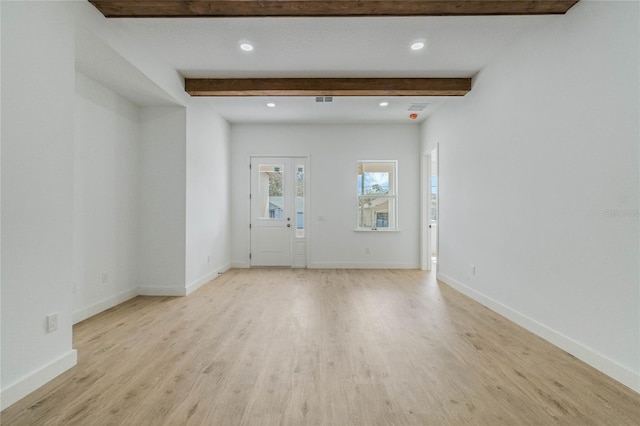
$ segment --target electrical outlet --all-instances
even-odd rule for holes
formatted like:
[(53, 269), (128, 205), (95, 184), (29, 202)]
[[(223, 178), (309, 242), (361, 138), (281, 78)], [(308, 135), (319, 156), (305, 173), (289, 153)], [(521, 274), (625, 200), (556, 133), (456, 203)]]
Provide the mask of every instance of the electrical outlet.
[(58, 326), (58, 318), (57, 313), (53, 313), (55, 314), (48, 315), (47, 318), (47, 333), (51, 333), (57, 330)]
[(471, 265), (470, 268), (470, 274), (473, 276), (477, 275), (476, 274), (476, 267), (475, 265)]
[(101, 275), (101, 280), (102, 284), (104, 284), (108, 283), (109, 279), (108, 274), (107, 272), (102, 272)]
[(210, 263), (211, 261), (211, 256), (209, 256), (211, 255), (207, 256), (207, 263)]

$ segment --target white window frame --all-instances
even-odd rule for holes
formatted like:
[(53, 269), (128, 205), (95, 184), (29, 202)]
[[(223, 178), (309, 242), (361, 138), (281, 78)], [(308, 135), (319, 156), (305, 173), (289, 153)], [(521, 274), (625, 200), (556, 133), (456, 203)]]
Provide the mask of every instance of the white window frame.
[[(361, 227), (361, 220), (360, 201), (362, 197), (371, 197), (372, 195), (362, 195), (358, 193), (359, 189), (356, 187), (356, 227), (355, 231), (360, 232), (393, 232), (398, 231), (398, 175), (398, 160), (357, 160), (356, 178), (360, 175), (361, 165), (380, 163), (389, 164), (393, 165), (393, 172), (390, 176), (389, 189), (389, 194), (374, 195), (377, 198), (386, 198), (394, 206), (389, 208), (389, 220), (388, 227), (384, 228), (378, 228), (374, 225), (370, 227)], [(363, 180), (364, 178), (364, 170), (363, 172)]]

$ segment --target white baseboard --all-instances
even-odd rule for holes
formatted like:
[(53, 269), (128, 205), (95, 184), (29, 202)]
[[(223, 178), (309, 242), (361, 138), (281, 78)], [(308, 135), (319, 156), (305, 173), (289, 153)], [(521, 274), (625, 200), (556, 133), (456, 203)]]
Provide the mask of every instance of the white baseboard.
[(73, 324), (76, 324), (92, 316), (102, 312), (137, 296), (138, 292), (137, 288), (135, 289), (131, 289), (86, 307), (75, 311), (72, 316)]
[[(230, 269), (231, 265), (227, 264), (206, 275), (185, 288), (149, 287), (141, 287), (126, 291), (76, 311), (73, 314), (73, 325), (139, 295), (152, 296), (186, 296), (226, 271)], [(21, 380), (0, 391), (0, 410), (3, 410), (29, 394), (77, 364), (77, 351), (72, 349), (68, 353), (30, 374)]]
[(310, 269), (419, 269), (419, 265), (416, 264), (400, 263), (355, 262), (310, 262), (307, 267)]
[(186, 288), (159, 287), (145, 286), (141, 287), (138, 287), (138, 295), (145, 296), (173, 296), (177, 297), (182, 296), (186, 296)]
[(29, 394), (77, 364), (77, 351), (72, 349), (62, 356), (37, 370), (15, 383), (0, 391), (0, 410), (3, 410)]
[(246, 262), (232, 262), (231, 264), (231, 268), (238, 269), (248, 269), (250, 268), (250, 264)]
[(160, 287), (144, 286), (138, 287), (138, 295), (149, 296), (187, 296), (208, 282), (217, 277), (220, 273), (224, 273), (232, 267), (229, 263), (220, 267), (183, 288)]
[(231, 264), (227, 264), (213, 271), (190, 284), (186, 288), (186, 296), (192, 293), (201, 287), (205, 284), (216, 278), (221, 274), (227, 271), (231, 268)]
[(444, 274), (437, 273), (437, 279), (457, 290), (478, 302), (567, 352), (635, 391), (640, 393), (640, 375), (597, 352), (533, 319), (528, 317), (460, 282)]

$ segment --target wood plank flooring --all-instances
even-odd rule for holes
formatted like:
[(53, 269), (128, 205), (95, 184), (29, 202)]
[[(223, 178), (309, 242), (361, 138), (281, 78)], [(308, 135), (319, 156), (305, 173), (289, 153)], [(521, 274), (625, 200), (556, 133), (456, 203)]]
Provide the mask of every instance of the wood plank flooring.
[(2, 425), (563, 425), (640, 425), (640, 395), (434, 279), (432, 274), (423, 271), (258, 269), (229, 271), (186, 298), (138, 297), (74, 326), (74, 346), (79, 352), (79, 365), (2, 412)]

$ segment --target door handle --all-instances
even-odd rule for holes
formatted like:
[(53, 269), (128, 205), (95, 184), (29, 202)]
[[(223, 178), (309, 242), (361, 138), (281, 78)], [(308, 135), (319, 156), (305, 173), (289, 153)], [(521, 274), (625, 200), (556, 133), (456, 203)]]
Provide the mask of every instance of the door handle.
[(287, 219), (287, 221), (290, 221), (291, 220), (289, 216)]
[(290, 228), (291, 226), (291, 224), (287, 224), (287, 227)]

